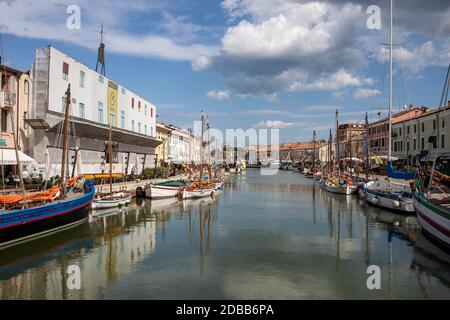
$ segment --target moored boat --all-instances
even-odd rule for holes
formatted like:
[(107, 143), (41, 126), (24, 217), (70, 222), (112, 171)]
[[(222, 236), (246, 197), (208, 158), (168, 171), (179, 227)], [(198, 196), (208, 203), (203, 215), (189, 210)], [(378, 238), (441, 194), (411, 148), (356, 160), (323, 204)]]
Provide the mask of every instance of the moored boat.
[(186, 186), (186, 182), (179, 180), (173, 180), (169, 181), (155, 184), (150, 183), (145, 186), (145, 197), (153, 199), (160, 199), (174, 197), (178, 196), (181, 192), (182, 188)]
[(215, 189), (211, 187), (196, 188), (194, 187), (187, 187), (183, 189), (182, 194), (182, 199), (194, 199), (199, 198), (210, 197), (214, 195), (215, 191)]
[(410, 190), (407, 186), (384, 181), (368, 181), (364, 186), (361, 193), (361, 197), (365, 199), (370, 204), (392, 210), (394, 210), (405, 213), (414, 213), (414, 209), (412, 197)]
[(132, 197), (131, 193), (125, 190), (121, 191), (106, 194), (97, 194), (94, 199), (92, 205), (92, 209), (103, 209), (108, 208), (119, 207), (127, 205), (131, 203)]
[(445, 197), (440, 193), (432, 193), (426, 194), (417, 190), (412, 192), (413, 198), (413, 204), (416, 210), (419, 222), (424, 231), (429, 234), (450, 249), (450, 196), (446, 195)]
[(345, 184), (341, 184), (334, 182), (329, 179), (322, 179), (320, 183), (320, 187), (329, 192), (337, 194), (349, 195), (355, 193), (357, 190), (356, 186)]

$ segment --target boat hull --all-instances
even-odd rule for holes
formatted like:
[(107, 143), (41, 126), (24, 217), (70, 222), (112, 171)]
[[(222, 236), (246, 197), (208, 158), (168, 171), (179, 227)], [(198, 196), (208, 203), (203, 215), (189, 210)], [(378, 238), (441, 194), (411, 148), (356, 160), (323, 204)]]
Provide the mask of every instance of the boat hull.
[(18, 244), (34, 240), (55, 233), (63, 231), (76, 226), (86, 221), (90, 210), (95, 189), (92, 183), (88, 181), (85, 186), (85, 194), (74, 199), (60, 201), (37, 207), (0, 214), (0, 249), (4, 249)]
[(178, 187), (159, 186), (151, 185), (147, 185), (145, 188), (145, 195), (147, 198), (156, 199), (162, 199), (167, 198), (174, 197), (178, 196), (180, 192), (180, 188)]
[(357, 190), (355, 187), (345, 186), (337, 186), (331, 185), (327, 183), (321, 183), (320, 186), (325, 190), (331, 193), (347, 195), (353, 194)]
[(118, 207), (127, 205), (131, 203), (132, 197), (131, 195), (125, 198), (116, 199), (108, 200), (94, 200), (92, 204), (92, 208), (95, 209), (102, 209)]
[(215, 190), (213, 189), (208, 189), (194, 189), (190, 190), (188, 189), (183, 189), (182, 194), (182, 199), (194, 199), (199, 198), (210, 197), (214, 194)]
[(393, 194), (386, 194), (377, 190), (373, 190), (369, 187), (374, 183), (372, 181), (365, 184), (362, 190), (363, 198), (364, 196), (366, 202), (372, 205), (409, 214), (413, 214), (415, 211), (412, 199), (408, 198), (404, 198)]
[(436, 208), (436, 206), (432, 204), (426, 199), (419, 195), (413, 192), (413, 203), (416, 210), (419, 222), (424, 231), (425, 231), (442, 244), (449, 248), (450, 246), (450, 213), (448, 210)]

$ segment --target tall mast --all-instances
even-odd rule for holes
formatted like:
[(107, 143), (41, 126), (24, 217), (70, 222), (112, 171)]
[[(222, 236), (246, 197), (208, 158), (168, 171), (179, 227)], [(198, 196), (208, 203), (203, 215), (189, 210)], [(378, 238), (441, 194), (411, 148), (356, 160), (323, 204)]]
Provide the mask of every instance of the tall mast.
[(69, 119), (71, 100), (70, 84), (69, 83), (66, 93), (66, 100), (65, 113), (63, 129), (63, 150), (62, 155), (61, 176), (62, 182), (64, 183), (66, 179), (66, 161), (68, 157), (68, 129)]
[(328, 171), (330, 175), (333, 171), (332, 158), (332, 149), (331, 151), (332, 145), (332, 133), (330, 128), (330, 132), (328, 144), (328, 161), (329, 159), (328, 167)]
[(366, 179), (368, 179), (368, 172), (370, 163), (369, 160), (369, 126), (368, 117), (368, 113), (366, 112), (365, 122), (366, 132), (366, 151)]
[(199, 187), (201, 187), (202, 178), (203, 174), (203, 146), (204, 128), (204, 114), (202, 110), (201, 115), (201, 130), (200, 149), (200, 157), (199, 176)]
[(110, 123), (109, 130), (109, 135), (108, 150), (109, 156), (110, 174), (110, 178), (109, 180), (110, 184), (110, 193), (112, 196), (112, 130), (111, 125)]
[(391, 161), (392, 137), (392, 113), (393, 83), (392, 79), (393, 67), (393, 0), (390, 0), (390, 18), (389, 41), (389, 104), (388, 108), (389, 118), (388, 143), (388, 161)]
[(315, 168), (315, 162), (316, 150), (315, 146), (316, 148), (316, 130), (313, 130), (313, 163), (312, 168), (316, 169)]
[(336, 154), (335, 158), (337, 162), (338, 168), (340, 168), (340, 163), (339, 159), (340, 155), (339, 148), (339, 114), (337, 108), (336, 110)]

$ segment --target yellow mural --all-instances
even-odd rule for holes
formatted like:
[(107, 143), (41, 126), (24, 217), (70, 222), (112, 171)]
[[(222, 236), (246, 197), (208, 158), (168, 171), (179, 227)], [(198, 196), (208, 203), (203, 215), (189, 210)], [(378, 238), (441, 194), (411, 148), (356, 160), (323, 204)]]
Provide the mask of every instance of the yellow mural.
[(109, 80), (108, 85), (108, 124), (117, 127), (118, 109), (118, 101), (117, 103), (118, 95), (118, 85), (115, 83)]

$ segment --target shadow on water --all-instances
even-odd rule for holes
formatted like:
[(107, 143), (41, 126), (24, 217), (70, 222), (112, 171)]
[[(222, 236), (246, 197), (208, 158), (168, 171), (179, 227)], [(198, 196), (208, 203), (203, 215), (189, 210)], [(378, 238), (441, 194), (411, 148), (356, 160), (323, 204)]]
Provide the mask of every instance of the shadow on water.
[[(90, 215), (88, 222), (76, 228), (43, 239), (0, 251), (0, 299), (188, 299), (284, 299), (329, 298), (346, 299), (365, 298), (369, 299), (388, 298), (450, 298), (450, 257), (421, 234), (409, 218), (367, 205), (357, 197), (330, 194), (319, 188), (317, 184), (295, 172), (281, 172), (274, 176), (260, 176), (258, 170), (248, 170), (246, 175), (231, 176), (226, 182), (224, 190), (212, 198), (181, 201), (175, 198), (153, 201), (139, 199), (131, 206), (120, 210), (98, 211)], [(382, 269), (382, 290), (369, 291), (366, 286), (366, 268), (374, 263)], [(81, 290), (67, 290), (67, 267), (74, 264), (81, 268)]]

